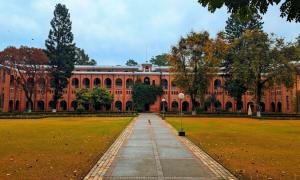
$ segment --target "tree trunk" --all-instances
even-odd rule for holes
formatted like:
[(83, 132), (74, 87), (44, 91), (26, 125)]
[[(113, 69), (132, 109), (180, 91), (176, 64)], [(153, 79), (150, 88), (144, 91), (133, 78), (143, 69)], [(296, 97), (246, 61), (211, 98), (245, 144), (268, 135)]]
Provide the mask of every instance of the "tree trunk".
[(60, 97), (59, 92), (59, 90), (57, 86), (56, 89), (54, 91), (53, 99), (53, 103), (52, 112), (57, 112), (57, 105)]
[(26, 89), (25, 92), (26, 93), (25, 96), (27, 100), (28, 104), (28, 107), (27, 112), (30, 113), (32, 112), (33, 101), (32, 98), (32, 94), (30, 94)]
[(200, 107), (204, 112), (205, 106), (205, 99), (204, 95), (200, 95)]
[(27, 112), (30, 113), (32, 112), (32, 105), (33, 103), (31, 99), (28, 99), (28, 107)]
[(196, 99), (193, 97), (191, 98), (192, 102), (192, 114), (193, 116), (196, 115), (195, 104), (196, 106)]
[[(240, 107), (242, 103), (242, 96), (238, 96), (236, 102), (237, 100), (237, 104), (236, 108), (237, 108), (236, 110), (239, 114), (241, 111), (241, 109), (239, 109), (239, 105)], [(242, 107), (241, 106), (241, 108), (242, 108)]]
[(261, 100), (262, 86), (260, 83), (257, 83), (256, 96), (256, 101), (257, 113), (257, 117), (261, 117), (261, 109), (260, 104)]

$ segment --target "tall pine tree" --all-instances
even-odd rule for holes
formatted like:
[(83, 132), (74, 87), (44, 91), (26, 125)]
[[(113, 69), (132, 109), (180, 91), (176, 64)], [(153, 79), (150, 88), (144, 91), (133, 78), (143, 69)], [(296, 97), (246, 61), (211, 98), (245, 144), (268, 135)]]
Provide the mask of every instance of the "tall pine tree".
[(97, 63), (94, 59), (90, 59), (90, 57), (85, 53), (84, 49), (83, 49), (76, 47), (75, 50), (75, 65), (96, 65)]
[[(225, 33), (225, 37), (229, 43), (232, 43), (240, 38), (246, 30), (253, 30), (257, 29), (261, 31), (262, 31), (263, 27), (263, 23), (262, 18), (259, 14), (253, 14), (252, 17), (247, 20), (244, 20), (240, 19), (238, 15), (232, 14), (231, 15), (226, 22)], [(224, 87), (233, 98), (237, 101), (237, 110), (241, 110), (243, 102), (242, 101), (242, 97), (245, 93), (247, 91), (247, 87), (239, 80), (233, 78), (232, 74), (232, 70), (233, 56), (234, 58), (236, 52), (232, 51), (229, 51), (228, 55), (225, 57), (223, 65), (225, 68), (224, 70), (227, 75), (225, 81), (225, 85)]]
[(67, 78), (71, 77), (74, 68), (75, 58), (75, 43), (73, 43), (73, 33), (71, 32), (72, 28), (72, 23), (70, 19), (70, 15), (69, 11), (66, 6), (61, 4), (57, 4), (54, 11), (54, 17), (51, 21), (51, 28), (49, 32), (48, 38), (45, 43), (46, 47), (46, 53), (49, 59), (49, 64), (51, 71), (52, 80), (51, 81), (51, 86), (54, 90), (53, 99), (54, 103), (52, 108), (56, 109), (57, 104), (58, 100), (62, 97), (63, 93), (63, 89), (66, 88), (68, 83)]
[(262, 30), (264, 22), (262, 21), (262, 17), (258, 14), (253, 14), (251, 17), (251, 18), (244, 20), (245, 19), (240, 19), (238, 15), (234, 14), (231, 14), (231, 15), (226, 22), (225, 33), (225, 38), (231, 42), (235, 40), (234, 39), (241, 37), (243, 33), (247, 30), (251, 30), (258, 29)]

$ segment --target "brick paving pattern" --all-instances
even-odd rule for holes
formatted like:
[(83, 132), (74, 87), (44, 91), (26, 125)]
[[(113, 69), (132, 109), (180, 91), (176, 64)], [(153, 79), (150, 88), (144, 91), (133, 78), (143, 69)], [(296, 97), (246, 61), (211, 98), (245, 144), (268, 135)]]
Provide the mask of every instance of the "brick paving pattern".
[(231, 173), (196, 146), (185, 137), (178, 137), (175, 130), (158, 116), (154, 114), (140, 114), (123, 132), (120, 136), (99, 161), (85, 178), (86, 180), (111, 179), (166, 179), (183, 180), (187, 179), (191, 180), (202, 179), (236, 179)]
[(121, 134), (100, 159), (96, 164), (90, 171), (86, 177), (83, 179), (88, 180), (101, 180), (104, 175), (111, 165), (113, 160), (114, 160), (118, 153), (122, 145), (128, 138), (131, 133), (135, 123), (136, 119), (134, 119), (130, 124)]

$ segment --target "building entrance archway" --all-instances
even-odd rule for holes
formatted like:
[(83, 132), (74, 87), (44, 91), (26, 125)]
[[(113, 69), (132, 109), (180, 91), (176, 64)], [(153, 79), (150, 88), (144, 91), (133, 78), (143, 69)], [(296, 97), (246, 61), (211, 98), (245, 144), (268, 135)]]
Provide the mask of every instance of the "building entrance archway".
[(144, 109), (145, 112), (149, 112), (150, 110), (150, 104), (145, 104)]

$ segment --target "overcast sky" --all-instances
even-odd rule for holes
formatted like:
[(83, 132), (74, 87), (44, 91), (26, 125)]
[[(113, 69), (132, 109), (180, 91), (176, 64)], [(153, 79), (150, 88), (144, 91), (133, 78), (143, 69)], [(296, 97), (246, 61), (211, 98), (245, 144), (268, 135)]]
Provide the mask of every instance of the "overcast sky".
[[(17, 46), (23, 45), (44, 48), (44, 42), (48, 35), (50, 27), (50, 21), (53, 16), (53, 11), (56, 3), (64, 3), (70, 11), (73, 24), (73, 32), (75, 37), (75, 41), (78, 47), (85, 49), (91, 58), (97, 60), (98, 64), (113, 65), (124, 64), (127, 60), (131, 58), (141, 63), (149, 59), (153, 56), (170, 51), (170, 47), (176, 44), (180, 37), (185, 35), (191, 31), (202, 31), (207, 30), (213, 37), (219, 31), (223, 30), (228, 16), (226, 9), (221, 9), (212, 14), (198, 4), (196, 0), (10, 0), (0, 1), (0, 48), (1, 50), (10, 45)], [(300, 34), (300, 24), (286, 22), (285, 19), (280, 18), (278, 7), (272, 7), (264, 17), (264, 30), (269, 33), (273, 32), (289, 41), (294, 41), (294, 38)]]

